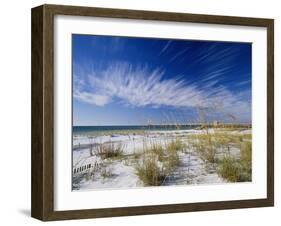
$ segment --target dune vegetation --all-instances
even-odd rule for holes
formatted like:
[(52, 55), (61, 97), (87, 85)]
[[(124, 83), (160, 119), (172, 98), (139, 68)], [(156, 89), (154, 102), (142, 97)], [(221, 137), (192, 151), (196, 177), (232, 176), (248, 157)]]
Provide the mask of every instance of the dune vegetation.
[(89, 139), (89, 143), (83, 144), (83, 148), (75, 149), (74, 156), (74, 172), (73, 177), (74, 185), (74, 189), (107, 187), (119, 187), (158, 186), (175, 184), (176, 185), (210, 183), (249, 182), (252, 178), (252, 141), (251, 129), (235, 127), (218, 128), (208, 127), (203, 127), (189, 131), (179, 130), (174, 130), (146, 132), (144, 134), (138, 133), (123, 132), (122, 135), (118, 134), (104, 135)]

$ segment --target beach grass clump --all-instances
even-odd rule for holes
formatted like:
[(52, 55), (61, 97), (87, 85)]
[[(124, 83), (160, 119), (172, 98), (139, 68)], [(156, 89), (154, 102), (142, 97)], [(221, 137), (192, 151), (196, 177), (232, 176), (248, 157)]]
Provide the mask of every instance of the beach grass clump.
[(173, 152), (182, 151), (185, 147), (185, 146), (181, 140), (177, 138), (175, 139), (174, 139), (168, 143), (166, 148), (169, 152)]
[(183, 142), (179, 139), (174, 139), (165, 144), (162, 144), (158, 142), (152, 142), (148, 145), (144, 143), (143, 157), (142, 161), (137, 164), (135, 168), (136, 169), (136, 173), (146, 186), (160, 186), (165, 178), (180, 164), (179, 152), (183, 150), (184, 146)]
[(239, 165), (238, 163), (233, 157), (227, 156), (228, 157), (224, 157), (219, 163), (218, 170), (218, 174), (223, 178), (230, 182), (238, 182), (240, 179), (241, 170)]
[[(231, 133), (224, 131), (215, 131), (211, 133), (197, 134), (189, 137), (189, 143), (194, 150), (198, 152), (200, 157), (205, 160), (211, 163), (215, 164), (218, 173), (221, 177), (230, 182), (236, 182), (251, 181), (252, 169), (252, 152), (251, 145), (252, 147), (251, 138), (252, 138), (251, 134), (237, 134)], [(231, 147), (239, 148), (240, 152), (240, 156), (234, 156), (231, 152)], [(224, 157), (221, 159), (219, 153), (224, 153)]]
[(109, 143), (104, 143), (97, 146), (95, 150), (95, 154), (103, 159), (109, 158), (113, 158), (122, 157), (124, 153), (124, 145), (120, 142), (121, 143), (107, 142)]
[(183, 142), (179, 139), (178, 138), (172, 140), (166, 144), (166, 151), (165, 158), (163, 162), (165, 170), (167, 174), (171, 173), (180, 163), (179, 152), (184, 150), (185, 146)]
[(241, 143), (240, 155), (241, 155), (240, 159), (243, 171), (242, 179), (245, 181), (251, 181), (252, 179), (252, 143), (248, 141)]
[(110, 177), (114, 174), (112, 174), (112, 169), (108, 167), (103, 167), (101, 170), (100, 174), (103, 179), (105, 179)]
[(87, 181), (92, 180), (94, 179), (96, 172), (96, 168), (92, 168), (92, 169), (87, 170), (85, 178)]
[(157, 160), (163, 164), (166, 174), (168, 174), (172, 172), (176, 166), (178, 166), (180, 162), (179, 156), (178, 152), (183, 151), (184, 147), (185, 147), (183, 143), (180, 139), (176, 138), (162, 145), (161, 143), (155, 143), (149, 147), (151, 148), (147, 151), (153, 153), (157, 156)]
[(169, 152), (164, 161), (163, 160), (163, 165), (165, 173), (166, 174), (168, 175), (169, 174), (178, 166), (179, 166), (180, 162), (180, 160), (179, 156), (177, 152)]
[(251, 141), (252, 137), (252, 135), (250, 134), (236, 134), (224, 132), (216, 132), (212, 134), (211, 133), (212, 139), (215, 142), (216, 146), (226, 147), (230, 145), (237, 146), (239, 146), (241, 142), (247, 141)]
[(165, 153), (164, 154), (164, 149), (162, 145), (160, 144), (162, 143), (153, 142), (152, 144), (151, 142), (150, 148), (149, 146), (146, 150), (146, 152), (150, 153), (150, 152), (155, 154), (156, 155), (157, 155), (159, 161), (163, 161)]
[(193, 149), (198, 153), (201, 158), (211, 163), (214, 163), (216, 159), (215, 160), (216, 148), (216, 144), (213, 137), (212, 138), (212, 134), (208, 133), (209, 134), (199, 134), (192, 137), (194, 138), (190, 139), (189, 137), (189, 142)]
[(229, 145), (232, 141), (233, 138), (226, 133), (225, 132), (222, 132), (218, 133), (214, 133), (210, 135), (213, 142), (215, 146), (220, 147), (225, 147)]
[(136, 169), (136, 173), (140, 179), (141, 180), (142, 180), (145, 186), (160, 186), (162, 183), (165, 177), (163, 170), (159, 163), (158, 158), (159, 157), (155, 154), (151, 153), (152, 154), (145, 154), (145, 155), (141, 164), (137, 164), (135, 168)]
[(247, 163), (251, 162), (252, 158), (252, 143), (248, 141), (244, 142), (242, 142), (241, 145), (241, 160), (246, 163)]
[(220, 176), (230, 182), (240, 182), (251, 181), (252, 177), (252, 146), (251, 142), (247, 141), (241, 143), (240, 153), (240, 157), (238, 158), (231, 157), (230, 155), (223, 158), (223, 160), (218, 163), (218, 172)]
[(242, 136), (243, 140), (251, 140), (252, 138), (252, 134), (250, 133), (246, 134), (243, 134)]
[(218, 131), (215, 131), (211, 133), (207, 133), (191, 135), (188, 137), (189, 143), (194, 150), (198, 152), (201, 158), (208, 161), (208, 162), (213, 163), (217, 162), (216, 155), (218, 151), (221, 152), (229, 152), (229, 151), (231, 147), (235, 147), (240, 149), (242, 143), (244, 145), (245, 142), (251, 142), (252, 135), (250, 134), (238, 134), (230, 133), (226, 131), (220, 131), (222, 130)]
[(210, 146), (207, 146), (206, 150), (205, 148), (204, 156), (207, 161), (211, 163), (215, 163), (216, 159), (215, 158), (216, 150), (212, 145), (208, 145)]

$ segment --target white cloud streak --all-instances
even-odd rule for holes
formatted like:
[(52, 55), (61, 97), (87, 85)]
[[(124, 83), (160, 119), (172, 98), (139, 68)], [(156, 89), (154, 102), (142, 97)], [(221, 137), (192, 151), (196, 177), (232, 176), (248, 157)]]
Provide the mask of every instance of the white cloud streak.
[(177, 78), (164, 79), (165, 71), (158, 69), (151, 70), (147, 67), (133, 67), (129, 64), (125, 63), (117, 63), (100, 72), (92, 72), (88, 74), (75, 74), (74, 83), (74, 98), (87, 103), (99, 106), (104, 106), (113, 101), (117, 101), (121, 104), (128, 106), (139, 107), (144, 107), (148, 106), (156, 108), (163, 106), (179, 108), (194, 108), (201, 107), (215, 111), (223, 112), (226, 114), (244, 115), (250, 118), (251, 110), (251, 101), (245, 96), (249, 96), (249, 92), (234, 94), (223, 86), (218, 86), (216, 80), (199, 84), (194, 83), (190, 84), (183, 79)]
[(172, 42), (172, 40), (171, 40), (167, 41), (167, 42), (160, 52), (159, 55), (159, 56), (163, 54), (165, 52), (166, 52), (167, 49), (171, 46)]
[(173, 62), (174, 61), (178, 58), (184, 54), (191, 49), (188, 47), (184, 49), (173, 56), (169, 61), (169, 62)]

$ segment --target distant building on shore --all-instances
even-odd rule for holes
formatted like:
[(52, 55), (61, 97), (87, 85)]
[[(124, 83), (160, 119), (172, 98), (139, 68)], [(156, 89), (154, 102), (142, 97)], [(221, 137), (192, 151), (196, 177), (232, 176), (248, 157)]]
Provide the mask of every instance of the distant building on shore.
[(215, 120), (213, 122), (213, 126), (215, 127), (219, 126), (219, 121)]

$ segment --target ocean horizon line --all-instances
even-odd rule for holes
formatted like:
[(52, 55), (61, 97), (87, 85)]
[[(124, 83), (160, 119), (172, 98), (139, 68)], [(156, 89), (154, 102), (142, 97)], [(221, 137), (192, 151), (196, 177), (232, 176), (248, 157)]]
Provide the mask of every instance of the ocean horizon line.
[[(113, 124), (103, 125), (72, 125), (72, 127), (106, 127), (104, 126), (112, 127), (129, 126), (184, 126), (195, 125), (210, 124), (208, 125), (215, 123), (213, 122), (208, 122), (206, 123), (198, 123), (180, 124), (175, 123), (169, 124), (117, 124), (111, 125)], [(252, 125), (252, 123), (242, 123), (244, 122), (238, 123), (225, 123), (219, 122), (220, 125)]]

